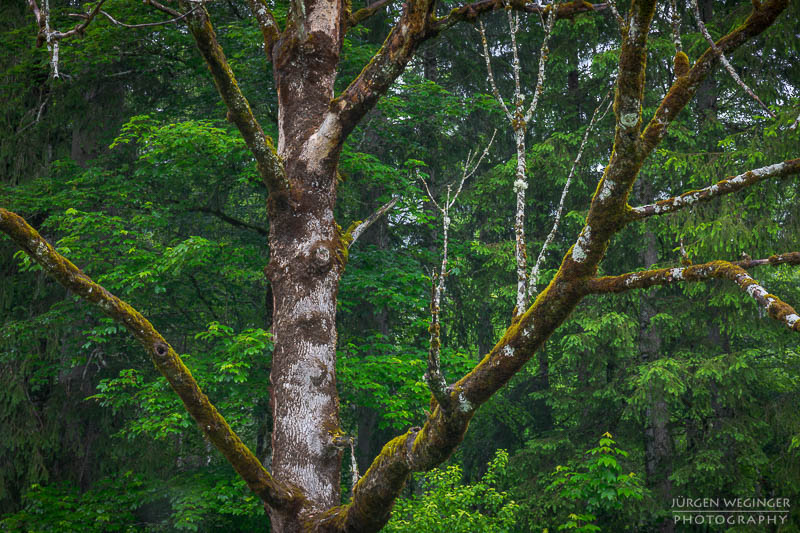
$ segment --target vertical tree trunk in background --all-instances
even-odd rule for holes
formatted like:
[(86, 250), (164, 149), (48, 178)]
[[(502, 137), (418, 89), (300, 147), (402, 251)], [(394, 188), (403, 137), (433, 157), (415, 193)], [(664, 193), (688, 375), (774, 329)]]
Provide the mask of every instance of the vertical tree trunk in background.
[[(657, 505), (668, 506), (672, 496), (672, 486), (669, 477), (671, 473), (672, 442), (668, 427), (670, 414), (663, 389), (659, 387), (648, 387), (645, 414), (644, 443), (645, 453), (645, 470), (647, 486), (652, 492)], [(642, 364), (648, 364), (661, 358), (662, 343), (657, 327), (650, 322), (657, 310), (648, 291), (643, 291), (640, 299), (639, 322), (639, 347)], [(656, 236), (649, 229), (645, 233), (645, 246), (641, 254), (642, 264), (650, 267), (658, 261)], [(673, 520), (666, 516), (659, 525), (658, 530), (663, 533), (671, 533), (675, 530)], [(641, 199), (647, 201), (652, 199), (649, 184), (644, 184), (639, 189)]]
[[(273, 328), (274, 352), (270, 378), (273, 419), (272, 465), (274, 478), (298, 485), (304, 495), (302, 513), (322, 511), (338, 504), (342, 452), (333, 442), (339, 431), (338, 400), (335, 381), (336, 307), (338, 285), (342, 269), (339, 249), (341, 244), (333, 212), (334, 207), (340, 133), (338, 121), (329, 111), (338, 59), (340, 32), (338, 15), (340, 4), (323, 0), (307, 10), (306, 17), (295, 16), (296, 25), (276, 44), (273, 60), (279, 103), (279, 154), (284, 162), (289, 191), (271, 194), (269, 201), (270, 229), (270, 261), (267, 271), (272, 286), (274, 303)], [(270, 510), (272, 532), (299, 532), (302, 522), (296, 515), (298, 508)]]
[[(703, 81), (698, 88), (696, 98), (698, 124), (701, 124), (706, 121), (716, 121), (717, 111), (717, 95), (718, 93), (716, 80), (713, 75), (709, 75)], [(713, 0), (698, 0), (702, 22), (706, 23), (710, 21), (713, 15)]]

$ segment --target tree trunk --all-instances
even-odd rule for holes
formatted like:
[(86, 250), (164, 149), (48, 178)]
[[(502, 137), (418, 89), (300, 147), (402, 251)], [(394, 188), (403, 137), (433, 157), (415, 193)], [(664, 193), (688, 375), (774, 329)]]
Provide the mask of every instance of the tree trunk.
[[(647, 486), (652, 491), (657, 503), (662, 506), (668, 505), (671, 500), (672, 486), (669, 477), (671, 470), (672, 443), (668, 425), (670, 414), (663, 389), (659, 387), (648, 387), (647, 404), (645, 412), (644, 444), (645, 452), (645, 469)], [(639, 346), (642, 363), (647, 364), (660, 358), (662, 348), (660, 335), (655, 325), (651, 324), (651, 320), (656, 313), (651, 294), (644, 292), (641, 297), (639, 315)], [(647, 230), (645, 234), (646, 243), (642, 255), (643, 263), (649, 267), (658, 261), (656, 238), (652, 231)], [(658, 525), (658, 531), (665, 533), (673, 533), (675, 523), (667, 516)]]
[(273, 60), (279, 101), (279, 154), (284, 162), (289, 190), (270, 195), (270, 261), (267, 271), (273, 290), (273, 328), (274, 352), (270, 378), (273, 417), (272, 458), (273, 477), (301, 488), (305, 498), (300, 508), (269, 509), (273, 532), (300, 532), (302, 517), (338, 505), (342, 448), (335, 443), (339, 432), (339, 410), (335, 376), (336, 306), (339, 279), (343, 269), (340, 236), (334, 220), (334, 208), (340, 133), (338, 122), (329, 111), (339, 47), (337, 17), (325, 17), (325, 12), (337, 8), (335, 4), (315, 6), (316, 16), (300, 17), (299, 27), (276, 44)]

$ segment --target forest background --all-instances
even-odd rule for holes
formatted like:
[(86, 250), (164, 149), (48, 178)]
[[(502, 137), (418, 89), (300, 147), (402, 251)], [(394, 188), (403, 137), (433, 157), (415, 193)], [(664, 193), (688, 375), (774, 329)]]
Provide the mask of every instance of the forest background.
[[(126, 28), (99, 17), (80, 40), (62, 42), (58, 78), (54, 78), (48, 47), (36, 47), (37, 28), (26, 1), (7, 0), (0, 23), (0, 206), (21, 213), (67, 258), (156, 323), (235, 430), (265, 464), (269, 464), (272, 421), (268, 397), (272, 310), (266, 277), (267, 193), (250, 152), (229, 120), (191, 39), (179, 24)], [(734, 283), (714, 280), (586, 298), (521, 372), (476, 414), (463, 443), (443, 468), (408, 482), (386, 531), (672, 530), (672, 497), (800, 497), (800, 354), (796, 334), (764, 314)], [(397, 203), (353, 244), (339, 291), (337, 373), (343, 431), (355, 439), (345, 456), (343, 496), (389, 439), (424, 420), (431, 393), (423, 379), (428, 358), (431, 290), (442, 255), (441, 216), (425, 189), (438, 201), (462, 177), (468, 152), (482, 152), (497, 129), (491, 147), (450, 211), (448, 276), (440, 314), (443, 374), (460, 377), (491, 349), (511, 320), (517, 289), (514, 242), (516, 147), (513, 133), (488, 83), (480, 34), (467, 23), (430, 40), (343, 146), (336, 219), (361, 221), (395, 197)], [(253, 531), (267, 520), (261, 503), (206, 440), (139, 346), (114, 321), (76, 299), (3, 238), (0, 248), (0, 529), (12, 531)], [(800, 7), (794, 1), (769, 30), (731, 55), (738, 74), (771, 109), (769, 114), (718, 65), (643, 169), (632, 198), (643, 205), (798, 155), (800, 100)], [(619, 29), (610, 9), (559, 20), (553, 26), (540, 100), (527, 132), (526, 230), (530, 257), (536, 257), (549, 232), (564, 187), (592, 119), (596, 115), (566, 198), (564, 216), (543, 264), (538, 287), (545, 287), (580, 231), (613, 142), (614, 113), (602, 114), (619, 60)], [(718, 259), (762, 258), (800, 250), (800, 181), (796, 178), (766, 180), (743, 191), (630, 226), (616, 236), (601, 269), (608, 274)], [(263, 60), (260, 32), (243, 1), (209, 2), (217, 33), (266, 133), (277, 138), (277, 101), (271, 73)], [(643, 113), (650, 116), (674, 79), (672, 11), (661, 5), (650, 35)], [(400, 6), (388, 4), (346, 36), (339, 72), (353, 78), (382, 43), (386, 23), (398, 16)], [(514, 95), (513, 56), (505, 13), (483, 17), (498, 92)], [(528, 13), (517, 37), (523, 93), (534, 95), (545, 23)], [(700, 0), (700, 13), (715, 38), (740, 24), (753, 6), (745, 2)], [(800, 303), (800, 271), (794, 266), (763, 266), (750, 274), (787, 302)], [(708, 47), (689, 5), (677, 6), (682, 48), (694, 59)], [(126, 2), (109, 2), (115, 18), (130, 25), (164, 21), (164, 17)], [(66, 27), (81, 4), (52, 1), (53, 19)], [(800, 531), (800, 507), (794, 505), (780, 531)], [(273, 9), (281, 22), (288, 8), (279, 2)]]

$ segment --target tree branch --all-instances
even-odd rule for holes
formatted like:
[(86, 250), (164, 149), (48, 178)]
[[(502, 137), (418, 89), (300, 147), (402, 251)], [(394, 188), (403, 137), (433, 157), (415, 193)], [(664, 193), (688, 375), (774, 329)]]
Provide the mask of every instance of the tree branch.
[(375, 14), (378, 10), (386, 5), (390, 4), (394, 0), (377, 0), (371, 4), (358, 10), (354, 13), (350, 13), (347, 17), (345, 31), (360, 24), (362, 22)]
[(131, 29), (159, 26), (179, 22), (201, 7), (203, 5), (199, 4), (190, 10), (171, 19), (163, 21), (137, 24), (129, 24), (123, 23), (117, 20), (106, 11), (100, 10), (100, 13), (106, 17), (115, 25), (126, 28)]
[[(361, 72), (340, 95), (331, 102), (331, 111), (338, 114), (343, 125), (342, 140), (349, 134), (358, 122), (376, 103), (394, 81), (401, 74), (421, 43), (437, 35), (458, 22), (476, 20), (479, 15), (505, 8), (504, 0), (484, 0), (452, 10), (447, 16), (438, 19), (434, 15), (434, 0), (417, 0), (406, 3), (402, 14), (379, 50)], [(578, 13), (604, 8), (605, 4), (594, 5), (577, 0), (557, 7), (556, 18), (572, 18)], [(532, 13), (543, 13), (552, 8), (548, 6), (535, 5), (521, 0), (513, 0), (508, 4), (511, 8)]]
[(716, 45), (702, 20), (697, 0), (691, 0), (692, 6), (699, 29), (711, 48), (718, 57), (720, 61), (731, 77), (747, 94), (759, 104), (771, 118), (775, 118), (775, 116), (765, 103), (750, 89), (739, 76), (723, 52)]
[(585, 145), (595, 123), (602, 120), (610, 108), (611, 102), (606, 105), (606, 108), (598, 119), (597, 115), (611, 93), (607, 93), (598, 105), (595, 110), (585, 132), (576, 157), (572, 164), (570, 171), (563, 189), (557, 210), (553, 221), (553, 225), (544, 242), (537, 258), (528, 278), (528, 292), (529, 298), (533, 297), (536, 291), (539, 278), (539, 272), (549, 246), (554, 239), (560, 224), (566, 197), (570, 187), (575, 170), (581, 159)]
[(21, 216), (0, 207), (0, 231), (5, 233), (48, 274), (67, 289), (87, 301), (96, 305), (107, 315), (125, 327), (132, 336), (138, 340), (150, 355), (154, 364), (183, 402), (186, 408), (208, 440), (221, 452), (253, 491), (268, 505), (280, 507), (295, 503), (302, 497), (295, 488), (275, 480), (235, 433), (203, 392), (180, 357), (148, 320), (132, 307), (96, 283), (67, 259), (62, 256), (33, 228)]
[(240, 227), (252, 230), (257, 232), (261, 235), (267, 237), (269, 236), (269, 232), (266, 228), (249, 223), (230, 216), (220, 210), (207, 207), (190, 208), (190, 211), (200, 212), (212, 215), (234, 226)]
[(95, 5), (93, 9), (78, 16), (84, 20), (70, 30), (63, 32), (49, 29), (49, 6), (46, 6), (44, 13), (40, 10), (35, 0), (28, 0), (28, 4), (34, 15), (40, 30), (40, 36), (37, 42), (37, 46), (41, 46), (45, 42), (49, 43), (55, 40), (59, 40), (77, 35), (83, 35), (86, 29), (99, 12), (106, 0), (101, 0)]
[(202, 7), (187, 17), (189, 27), (200, 52), (208, 66), (220, 95), (228, 110), (228, 117), (238, 128), (248, 147), (255, 157), (259, 171), (270, 192), (281, 191), (289, 188), (283, 165), (270, 138), (266, 136), (254, 115), (247, 100), (242, 93), (221, 47), (218, 42), (206, 8)]
[[(445, 460), (462, 440), (468, 424), (478, 407), (511, 379), (544, 343), (554, 330), (565, 320), (588, 291), (586, 280), (594, 276), (611, 238), (626, 222), (628, 193), (646, 156), (656, 143), (643, 150), (636, 141), (639, 130), (647, 30), (655, 10), (654, 0), (634, 0), (631, 10), (631, 29), (623, 39), (615, 107), (618, 123), (613, 155), (593, 199), (586, 225), (574, 246), (567, 252), (555, 277), (523, 315), (513, 322), (500, 340), (474, 369), (450, 387), (451, 409), (445, 411), (437, 405), (420, 431), (413, 429), (389, 442), (374, 461), (354, 489), (352, 503), (329, 510), (322, 518), (322, 526), (330, 531), (378, 531), (388, 519), (391, 507), (410, 472), (428, 470)], [(774, 0), (749, 19), (728, 41), (737, 45), (767, 28), (786, 4), (786, 0)], [(390, 36), (381, 52), (386, 54), (396, 36)], [(691, 78), (699, 83), (705, 75), (698, 69)], [(694, 86), (680, 107), (684, 106), (696, 89)], [(463, 11), (463, 19), (478, 17)], [(481, 3), (490, 11), (492, 2)], [(369, 66), (362, 75), (371, 71)]]
[[(481, 0), (453, 9), (445, 16), (433, 21), (432, 30), (438, 33), (460, 22), (473, 22), (484, 14), (510, 6), (511, 9), (533, 14), (543, 14), (552, 9), (551, 5), (537, 4), (523, 0)], [(581, 13), (604, 10), (610, 6), (606, 3), (591, 4), (577, 0), (557, 5), (556, 19), (570, 19)]]
[(382, 216), (396, 205), (401, 198), (398, 196), (393, 198), (373, 213), (363, 222), (358, 221), (352, 225), (348, 233), (350, 237), (347, 247), (349, 249), (356, 240), (375, 222)]
[[(717, 54), (712, 48), (708, 48), (685, 75), (677, 77), (641, 136), (642, 155), (646, 156), (659, 144), (666, 134), (667, 129), (677, 115), (693, 97), (700, 84), (711, 71), (718, 58)], [(788, 0), (771, 0), (763, 4), (756, 3), (748, 19), (734, 30), (717, 41), (716, 47), (722, 54), (731, 52), (753, 37), (761, 33), (772, 24), (788, 5)]]
[(651, 216), (675, 211), (700, 202), (705, 202), (722, 195), (735, 192), (768, 178), (777, 177), (785, 177), (793, 174), (800, 173), (800, 158), (797, 158), (752, 170), (736, 176), (731, 176), (712, 185), (699, 190), (689, 191), (677, 196), (646, 205), (632, 208), (629, 215), (633, 221)]
[(718, 278), (727, 279), (734, 282), (763, 308), (771, 318), (781, 322), (791, 330), (800, 332), (800, 317), (792, 307), (767, 291), (750, 276), (745, 269), (754, 266), (787, 264), (800, 266), (800, 251), (774, 256), (767, 259), (739, 261), (732, 262), (724, 261), (716, 261), (684, 267), (667, 268), (628, 273), (623, 275), (595, 278), (587, 281), (587, 289), (592, 293), (617, 293), (629, 290), (664, 285), (680, 281), (695, 282)]
[(256, 18), (262, 33), (264, 46), (264, 50), (268, 60), (271, 61), (273, 48), (280, 35), (280, 29), (276, 21), (272, 12), (267, 5), (266, 0), (249, 0), (250, 7)]

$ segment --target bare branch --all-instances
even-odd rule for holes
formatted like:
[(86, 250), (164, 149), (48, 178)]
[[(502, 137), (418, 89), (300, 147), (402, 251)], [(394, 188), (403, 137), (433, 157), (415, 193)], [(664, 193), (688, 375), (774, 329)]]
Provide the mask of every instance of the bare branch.
[(616, 4), (616, 0), (609, 0), (608, 6), (616, 20), (621, 31), (624, 27), (625, 29), (626, 24), (625, 20), (621, 15), (618, 10)]
[[(549, 51), (548, 44), (553, 28), (556, 17), (550, 10), (546, 14), (546, 20), (545, 31), (540, 51), (538, 67), (537, 82), (531, 103), (524, 115), (523, 121), (525, 125), (530, 121), (535, 111), (538, 104), (539, 98), (543, 91), (545, 78), (545, 65), (548, 58)], [(516, 31), (511, 34), (514, 41), (514, 50), (516, 56)], [(515, 56), (515, 71), (518, 70), (518, 63)], [(521, 100), (518, 106), (522, 106)], [(555, 3), (556, 9), (559, 4)], [(517, 83), (517, 89), (519, 93), (519, 88)]]
[(351, 241), (346, 245), (349, 249), (355, 241), (375, 222), (382, 216), (396, 205), (401, 198), (398, 196), (393, 198), (373, 213), (364, 221), (355, 223), (351, 230), (349, 232)]
[(466, 159), (462, 173), (462, 177), (458, 188), (450, 205), (452, 206), (462, 191), (465, 181), (471, 177), (477, 170), (483, 160), (488, 154), (496, 135), (497, 130), (495, 128), (486, 147), (481, 154), (479, 158), (475, 161), (476, 152), (470, 152)]
[(750, 89), (739, 76), (722, 51), (716, 46), (701, 17), (697, 0), (691, 0), (692, 5), (698, 27), (711, 48), (718, 57), (720, 61), (731, 77), (751, 98), (758, 102), (765, 111), (771, 118), (775, 118), (775, 116), (765, 103)]
[(528, 186), (525, 138), (528, 123), (531, 119), (536, 108), (543, 89), (548, 48), (548, 43), (558, 11), (558, 5), (555, 4), (545, 11), (547, 20), (542, 22), (545, 28), (543, 41), (540, 49), (537, 82), (531, 104), (526, 112), (524, 108), (524, 100), (520, 80), (520, 65), (517, 41), (517, 34), (519, 27), (519, 13), (507, 10), (507, 19), (511, 40), (511, 47), (513, 56), (512, 71), (514, 81), (513, 112), (508, 108), (498, 90), (491, 67), (490, 55), (483, 23), (479, 19), (479, 29), (489, 82), (495, 97), (501, 106), (515, 135), (517, 163), (513, 187), (516, 197), (516, 203), (514, 229), (515, 237), (515, 259), (517, 278), (516, 304), (512, 313), (515, 318), (527, 307), (528, 286), (526, 241), (525, 234), (525, 192)]
[(443, 244), (443, 255), (439, 274), (432, 276), (432, 288), (430, 308), (431, 314), (429, 349), (425, 379), (435, 400), (444, 410), (448, 410), (451, 404), (447, 382), (441, 370), (440, 357), (441, 346), (440, 327), (440, 316), (441, 300), (445, 290), (445, 281), (448, 274), (448, 247), (449, 239), (448, 234), (451, 221), (449, 211), (455, 203), (463, 188), (465, 181), (473, 175), (490, 149), (496, 133), (495, 129), (489, 142), (479, 158), (475, 161), (477, 153), (469, 152), (464, 164), (461, 178), (456, 192), (452, 194), (452, 185), (447, 185), (445, 199), (439, 204), (432, 195), (426, 182), (422, 180), (429, 197), (442, 214)]
[(126, 28), (131, 29), (160, 26), (175, 23), (184, 19), (202, 6), (202, 4), (198, 4), (187, 12), (171, 19), (163, 21), (137, 24), (129, 24), (123, 23), (115, 19), (115, 18), (105, 11), (101, 10), (99, 12), (106, 17), (115, 25)]
[(483, 48), (483, 54), (485, 59), (488, 79), (493, 95), (501, 107), (510, 123), (513, 123), (514, 119), (502, 97), (497, 86), (492, 69), (489, 50), (484, 26), (482, 20), (478, 19), (478, 30), (480, 35)]
[(552, 227), (543, 244), (536, 261), (531, 270), (528, 280), (528, 289), (529, 299), (536, 293), (540, 269), (548, 248), (552, 242), (557, 232), (562, 215), (566, 197), (570, 187), (575, 170), (581, 159), (584, 148), (590, 133), (595, 123), (603, 119), (609, 110), (612, 102), (609, 101), (601, 116), (597, 119), (598, 113), (603, 106), (611, 93), (607, 93), (596, 108), (585, 132), (576, 157), (572, 164), (567, 180), (563, 189)]
[(297, 500), (300, 496), (295, 488), (275, 480), (235, 433), (203, 392), (180, 357), (148, 320), (132, 307), (96, 283), (67, 259), (62, 256), (33, 228), (21, 216), (0, 207), (0, 231), (5, 233), (48, 274), (67, 289), (87, 301), (96, 305), (107, 315), (125, 327), (132, 336), (138, 340), (150, 355), (155, 365), (181, 399), (205, 436), (222, 453), (248, 485), (262, 500), (270, 505), (281, 507)]
[[(486, 13), (505, 8), (507, 6), (511, 9), (533, 14), (543, 14), (552, 9), (551, 5), (536, 4), (522, 0), (480, 0), (454, 9), (447, 15), (434, 21), (432, 28), (437, 33), (451, 27), (459, 22), (473, 22)], [(606, 3), (591, 4), (577, 0), (558, 5), (556, 12), (556, 19), (573, 19), (577, 14), (607, 9), (610, 5)]]
[(727, 279), (734, 282), (763, 308), (771, 318), (781, 322), (791, 330), (800, 332), (800, 317), (792, 307), (767, 291), (748, 274), (744, 267), (785, 264), (800, 265), (800, 251), (758, 260), (750, 260), (733, 262), (723, 261), (714, 261), (707, 263), (682, 267), (657, 269), (592, 279), (587, 282), (587, 287), (590, 293), (614, 293), (669, 284), (680, 281), (695, 282), (718, 278)]
[[(403, 70), (421, 43), (436, 36), (441, 32), (459, 22), (476, 20), (480, 15), (505, 8), (503, 0), (483, 0), (454, 9), (446, 16), (439, 18), (434, 16), (434, 0), (419, 0), (419, 1), (405, 3), (403, 12), (378, 51), (367, 65), (342, 93), (331, 102), (331, 110), (339, 115), (343, 126), (342, 139), (346, 138), (361, 118), (370, 110)], [(574, 17), (576, 14), (606, 8), (605, 4), (592, 5), (578, 0), (558, 6), (556, 13), (558, 19)], [(541, 13), (553, 8), (549, 6), (534, 5), (521, 0), (512, 0), (508, 5), (513, 9), (533, 13)]]
[(199, 207), (197, 208), (190, 209), (190, 211), (200, 212), (210, 214), (231, 225), (248, 229), (255, 231), (261, 235), (269, 237), (269, 232), (266, 228), (252, 224), (230, 216), (218, 209), (214, 209), (207, 207)]
[(677, 4), (676, 0), (670, 0), (670, 18), (673, 41), (677, 52), (682, 52), (682, 47), (680, 35), (680, 26), (681, 18), (677, 8)]
[(800, 173), (800, 158), (770, 165), (756, 169), (734, 176), (729, 177), (705, 188), (693, 191), (689, 191), (678, 196), (659, 201), (653, 204), (636, 207), (631, 209), (630, 214), (631, 219), (641, 219), (651, 216), (675, 211), (694, 204), (707, 201), (719, 196), (735, 192), (768, 178), (777, 177), (784, 177)]

